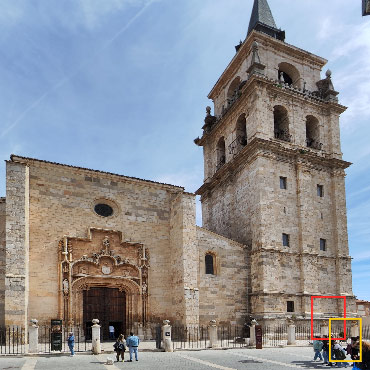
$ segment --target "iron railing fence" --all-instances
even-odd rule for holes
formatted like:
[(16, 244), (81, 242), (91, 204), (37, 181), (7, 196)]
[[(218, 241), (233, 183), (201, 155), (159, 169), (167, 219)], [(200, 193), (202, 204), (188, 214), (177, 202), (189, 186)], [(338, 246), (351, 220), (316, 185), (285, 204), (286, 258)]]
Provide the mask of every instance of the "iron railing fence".
[(16, 326), (11, 327), (0, 327), (0, 354), (12, 354), (17, 355), (26, 353), (26, 346), (27, 338), (25, 338), (26, 334), (24, 328)]
[(262, 345), (265, 346), (274, 347), (287, 345), (288, 340), (287, 325), (283, 324), (284, 325), (268, 326), (262, 326)]
[[(58, 352), (69, 352), (68, 341), (69, 332), (73, 332), (75, 340), (74, 351), (77, 352), (82, 352), (91, 351), (92, 347), (91, 334), (91, 327), (75, 326), (71, 327), (63, 326), (62, 329), (62, 342), (61, 351), (55, 351)], [(50, 353), (54, 352), (52, 344), (52, 336), (53, 334), (50, 326), (44, 325), (46, 326), (39, 326), (39, 346), (38, 344), (39, 353)], [(100, 334), (102, 342), (102, 331)]]
[(250, 333), (245, 326), (222, 326), (218, 328), (218, 337), (221, 347), (235, 348), (239, 348), (247, 346), (249, 344), (247, 339), (248, 339)]
[(370, 341), (370, 326), (363, 326), (362, 329), (362, 339), (368, 341)]
[[(209, 330), (207, 326), (172, 326), (172, 341), (173, 349), (199, 349), (210, 348)], [(218, 347), (225, 348), (223, 347), (236, 348), (245, 347), (247, 344), (246, 338), (249, 333), (244, 326), (217, 326), (217, 343), (213, 343)]]

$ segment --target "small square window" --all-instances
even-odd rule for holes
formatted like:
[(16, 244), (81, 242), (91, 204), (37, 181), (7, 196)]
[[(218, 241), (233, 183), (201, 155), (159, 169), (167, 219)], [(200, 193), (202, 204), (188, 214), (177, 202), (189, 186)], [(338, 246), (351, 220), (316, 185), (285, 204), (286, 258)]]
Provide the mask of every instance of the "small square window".
[(280, 189), (287, 189), (287, 178), (285, 177), (280, 177)]
[(326, 251), (326, 239), (320, 239), (320, 251)]
[(294, 312), (294, 301), (287, 301), (287, 312)]
[(283, 232), (282, 237), (283, 246), (289, 247), (289, 235), (284, 233)]
[(324, 189), (323, 185), (317, 185), (317, 196), (322, 197), (324, 196)]

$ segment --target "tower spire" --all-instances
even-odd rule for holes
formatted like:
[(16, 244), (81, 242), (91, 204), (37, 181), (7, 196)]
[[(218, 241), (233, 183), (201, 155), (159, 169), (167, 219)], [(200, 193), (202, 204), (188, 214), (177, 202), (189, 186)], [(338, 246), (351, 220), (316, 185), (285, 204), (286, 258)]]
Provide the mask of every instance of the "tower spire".
[(254, 30), (265, 33), (269, 35), (282, 41), (284, 41), (285, 37), (285, 31), (278, 30), (275, 21), (270, 8), (267, 0), (254, 0), (254, 3), (250, 20), (248, 31), (248, 35)]

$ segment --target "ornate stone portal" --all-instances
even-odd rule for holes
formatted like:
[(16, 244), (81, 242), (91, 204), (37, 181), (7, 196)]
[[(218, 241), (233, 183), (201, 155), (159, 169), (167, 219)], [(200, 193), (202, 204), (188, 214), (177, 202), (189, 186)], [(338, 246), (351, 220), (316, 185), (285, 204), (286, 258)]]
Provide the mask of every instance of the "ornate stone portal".
[[(124, 292), (126, 299), (126, 312), (122, 313), (125, 318), (126, 327), (130, 328), (136, 323), (146, 324), (148, 308), (148, 282), (149, 252), (141, 243), (122, 241), (122, 233), (118, 231), (93, 228), (89, 228), (87, 238), (64, 237), (59, 243), (60, 263), (59, 316), (69, 325), (78, 325), (84, 322), (83, 292), (92, 288), (118, 288), (120, 292)], [(109, 302), (102, 302), (102, 304), (109, 304)]]

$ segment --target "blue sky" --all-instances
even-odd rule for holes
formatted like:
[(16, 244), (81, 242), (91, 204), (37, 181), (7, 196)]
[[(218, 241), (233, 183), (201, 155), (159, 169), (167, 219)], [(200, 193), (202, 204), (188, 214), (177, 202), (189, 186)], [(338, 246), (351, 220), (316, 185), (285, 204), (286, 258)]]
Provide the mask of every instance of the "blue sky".
[[(5, 162), (11, 153), (181, 185), (193, 192), (201, 185), (203, 177), (202, 150), (193, 144), (193, 139), (201, 134), (206, 105), (210, 104), (206, 96), (235, 53), (234, 46), (246, 36), (253, 0), (2, 0), (0, 18), (0, 160), (0, 196), (5, 196)], [(328, 59), (335, 88), (340, 92), (340, 102), (350, 108), (341, 117), (342, 148), (344, 159), (354, 163), (347, 172), (346, 178), (350, 253), (353, 257), (354, 292), (359, 298), (370, 300), (370, 247), (370, 124), (370, 17), (361, 17), (361, 0), (269, 0), (277, 25), (286, 31), (287, 42)]]

